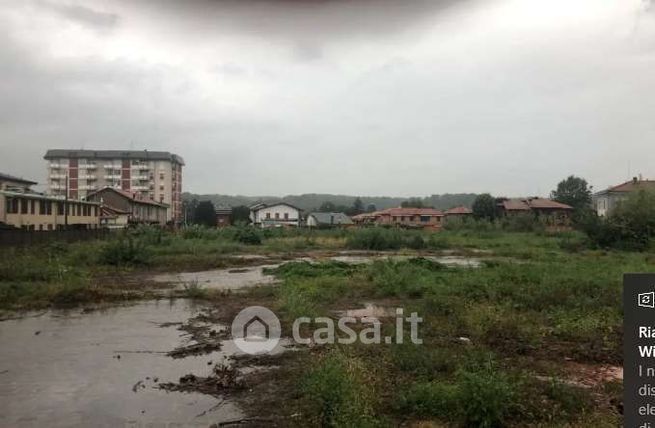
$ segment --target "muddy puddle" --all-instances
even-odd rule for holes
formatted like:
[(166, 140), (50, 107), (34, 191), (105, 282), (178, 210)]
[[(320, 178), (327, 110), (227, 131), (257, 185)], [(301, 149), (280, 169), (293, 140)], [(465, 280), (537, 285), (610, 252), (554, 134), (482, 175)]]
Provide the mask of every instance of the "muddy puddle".
[[(146, 426), (152, 424), (205, 426), (242, 417), (240, 409), (226, 397), (218, 393), (208, 395), (195, 392), (179, 392), (161, 387), (166, 384), (176, 384), (191, 373), (199, 377), (210, 377), (217, 367), (228, 365), (231, 357), (238, 354), (235, 345), (229, 340), (219, 339), (226, 327), (203, 320), (204, 307), (185, 299), (154, 301), (88, 312), (83, 310), (47, 312), (41, 315), (0, 322), (0, 426)], [(209, 338), (216, 336), (216, 340), (196, 350), (198, 331)], [(189, 319), (202, 320), (195, 322), (189, 327)]]
[[(257, 260), (261, 260), (262, 265), (218, 269), (194, 272), (170, 273), (154, 275), (150, 279), (156, 283), (171, 284), (182, 290), (187, 287), (197, 287), (206, 289), (223, 291), (245, 289), (262, 285), (268, 285), (276, 283), (276, 278), (272, 275), (265, 273), (266, 269), (278, 268), (282, 263), (265, 263), (268, 259), (258, 255), (243, 255), (242, 258), (248, 257)], [(301, 261), (312, 262), (318, 262), (332, 260), (352, 264), (362, 264), (371, 263), (376, 260), (406, 260), (418, 256), (414, 255), (384, 254), (367, 254), (361, 255), (345, 252), (335, 256), (319, 257), (300, 257), (289, 260), (284, 263)], [(440, 256), (426, 255), (421, 257), (438, 262), (448, 267), (459, 267), (476, 268), (482, 266), (482, 260), (478, 258), (466, 257), (452, 255)]]
[(376, 322), (381, 318), (396, 317), (396, 308), (378, 305), (374, 303), (364, 303), (364, 308), (346, 309), (348, 310), (335, 311), (336, 315), (340, 317), (350, 317), (358, 319), (364, 322)]
[(353, 264), (360, 264), (371, 263), (376, 260), (384, 260), (388, 259), (398, 261), (407, 260), (411, 258), (420, 257), (437, 262), (449, 267), (467, 267), (476, 268), (482, 266), (482, 260), (478, 258), (467, 257), (451, 255), (444, 256), (422, 255), (420, 256), (412, 255), (340, 255), (329, 258), (333, 260)]
[(156, 282), (173, 284), (180, 288), (195, 286), (206, 289), (219, 290), (234, 290), (253, 287), (261, 285), (272, 284), (277, 280), (271, 275), (264, 274), (264, 269), (278, 267), (280, 264), (266, 264), (264, 265), (212, 270), (196, 272), (187, 272), (155, 275), (151, 279)]

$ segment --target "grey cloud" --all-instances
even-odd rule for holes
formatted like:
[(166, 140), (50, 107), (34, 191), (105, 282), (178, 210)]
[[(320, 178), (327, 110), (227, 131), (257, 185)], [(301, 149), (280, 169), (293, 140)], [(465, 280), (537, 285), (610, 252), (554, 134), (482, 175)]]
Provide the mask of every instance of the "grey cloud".
[(75, 4), (60, 4), (45, 0), (40, 0), (36, 3), (42, 7), (51, 11), (64, 18), (98, 30), (105, 30), (114, 28), (118, 25), (120, 19), (117, 14), (98, 11), (88, 7)]

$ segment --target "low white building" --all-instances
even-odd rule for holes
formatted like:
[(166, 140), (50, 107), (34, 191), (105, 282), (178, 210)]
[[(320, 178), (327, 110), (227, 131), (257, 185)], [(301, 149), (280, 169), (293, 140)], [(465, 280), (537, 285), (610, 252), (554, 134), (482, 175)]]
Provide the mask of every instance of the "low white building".
[(284, 202), (279, 202), (270, 204), (260, 203), (250, 207), (250, 220), (253, 225), (260, 227), (280, 227), (287, 226), (300, 227), (302, 219), (302, 210), (294, 206)]
[(313, 212), (308, 215), (306, 223), (307, 227), (327, 228), (332, 227), (341, 227), (354, 225), (352, 219), (344, 213), (340, 212)]

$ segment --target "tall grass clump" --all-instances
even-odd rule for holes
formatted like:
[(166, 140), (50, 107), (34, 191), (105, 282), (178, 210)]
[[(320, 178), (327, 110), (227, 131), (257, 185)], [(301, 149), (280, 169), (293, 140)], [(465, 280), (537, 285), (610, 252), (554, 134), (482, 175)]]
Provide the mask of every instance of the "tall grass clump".
[(309, 371), (302, 381), (302, 390), (309, 402), (315, 417), (315, 424), (324, 427), (369, 427), (380, 426), (375, 417), (374, 391), (367, 380), (366, 371), (359, 360), (347, 357), (338, 351), (333, 351), (321, 360), (315, 368)]
[(462, 425), (489, 428), (505, 426), (519, 409), (518, 399), (521, 388), (520, 382), (509, 375), (495, 368), (490, 362), (482, 367), (458, 370), (454, 381), (443, 382), (435, 381), (430, 382), (420, 381), (414, 384), (401, 394), (399, 401), (399, 409), (410, 414), (426, 417), (433, 417), (453, 422), (457, 421)]

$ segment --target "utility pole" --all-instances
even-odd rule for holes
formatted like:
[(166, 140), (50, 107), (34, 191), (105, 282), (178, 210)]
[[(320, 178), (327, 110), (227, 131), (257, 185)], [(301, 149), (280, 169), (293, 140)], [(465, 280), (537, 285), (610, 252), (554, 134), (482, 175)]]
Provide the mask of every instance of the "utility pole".
[(65, 178), (66, 184), (65, 194), (64, 211), (65, 221), (65, 225), (64, 229), (67, 230), (68, 228), (68, 208), (69, 188), (69, 176), (70, 175), (66, 174), (66, 180)]

